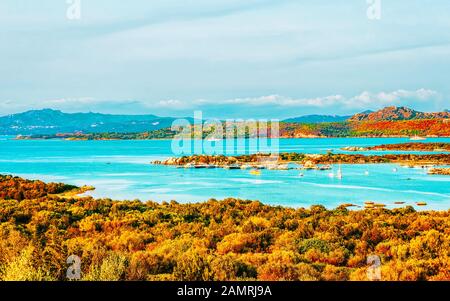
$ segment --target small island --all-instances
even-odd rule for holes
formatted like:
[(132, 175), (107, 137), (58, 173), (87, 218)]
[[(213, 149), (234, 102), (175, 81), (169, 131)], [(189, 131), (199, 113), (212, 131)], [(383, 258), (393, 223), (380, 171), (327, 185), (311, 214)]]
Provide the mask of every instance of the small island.
[(277, 156), (272, 154), (258, 154), (234, 156), (214, 155), (195, 155), (170, 158), (163, 161), (154, 161), (152, 164), (173, 166), (189, 168), (211, 168), (244, 169), (250, 168), (261, 169), (287, 169), (296, 167), (289, 167), (288, 163), (295, 163), (303, 166), (298, 168), (317, 169), (325, 168), (317, 165), (340, 164), (370, 164), (395, 163), (410, 166), (418, 166), (443, 165), (450, 164), (450, 154), (395, 154), (373, 155), (368, 156), (359, 154), (314, 154), (292, 153), (282, 153)]
[(365, 148), (365, 150), (369, 150), (390, 151), (419, 151), (442, 152), (450, 152), (450, 143), (438, 143), (434, 142), (426, 143), (414, 142), (409, 143), (389, 144), (385, 144), (377, 146)]
[(450, 168), (433, 168), (428, 171), (428, 174), (433, 175), (450, 175)]

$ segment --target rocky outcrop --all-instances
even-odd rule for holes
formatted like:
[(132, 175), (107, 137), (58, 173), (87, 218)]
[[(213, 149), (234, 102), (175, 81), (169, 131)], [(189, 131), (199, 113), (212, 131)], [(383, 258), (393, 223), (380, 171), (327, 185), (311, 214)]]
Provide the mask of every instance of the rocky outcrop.
[(260, 169), (283, 170), (291, 169), (288, 166), (279, 160), (278, 156), (267, 154), (254, 154), (252, 155), (229, 156), (219, 155), (199, 155), (185, 156), (177, 158), (172, 158), (162, 161), (154, 161), (152, 164), (173, 166), (189, 168), (213, 168), (236, 169)]
[(365, 147), (350, 146), (345, 147), (341, 148), (341, 150), (348, 151), (366, 151), (369, 149)]
[(450, 177), (450, 168), (433, 168), (428, 171), (428, 174), (433, 175), (449, 175)]
[(441, 119), (450, 118), (450, 112), (438, 112), (434, 113), (422, 112), (416, 111), (410, 108), (404, 107), (398, 107), (393, 106), (387, 107), (375, 112), (365, 112), (356, 114), (347, 120), (351, 122), (360, 121), (394, 121), (401, 120), (424, 119)]
[[(325, 155), (319, 154), (282, 153), (277, 157), (266, 154), (252, 155), (231, 156), (215, 155), (211, 156), (205, 155), (199, 155), (187, 156), (176, 158), (170, 158), (164, 161), (155, 161), (153, 164), (174, 166), (190, 168), (221, 168), (238, 169), (249, 168), (286, 169), (286, 164), (290, 162), (300, 164), (306, 169), (316, 169), (318, 164), (354, 164), (385, 163), (397, 163), (410, 166), (441, 165), (450, 164), (450, 154), (396, 154), (374, 155), (367, 156), (360, 154), (327, 154)], [(274, 158), (277, 160), (270, 160)]]
[(425, 143), (413, 142), (411, 143), (389, 144), (385, 144), (377, 146), (366, 148), (369, 150), (378, 150), (385, 151), (383, 150), (406, 151), (450, 151), (450, 143)]

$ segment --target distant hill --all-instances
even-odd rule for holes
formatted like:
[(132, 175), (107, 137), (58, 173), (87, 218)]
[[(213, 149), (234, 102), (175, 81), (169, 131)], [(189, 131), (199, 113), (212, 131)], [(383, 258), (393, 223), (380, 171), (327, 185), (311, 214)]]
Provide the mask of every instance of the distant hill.
[(160, 117), (153, 115), (115, 115), (96, 113), (65, 113), (58, 110), (46, 109), (34, 110), (0, 117), (0, 135), (16, 135), (20, 134), (24, 135), (43, 134), (72, 133), (76, 132), (91, 133), (113, 132), (128, 133), (150, 131), (170, 127), (175, 118), (169, 117)]
[(389, 121), (406, 120), (429, 119), (435, 119), (450, 118), (450, 112), (440, 112), (432, 113), (416, 111), (410, 108), (404, 107), (398, 107), (393, 106), (389, 107), (386, 107), (380, 110), (373, 112), (364, 112), (354, 115), (347, 120), (352, 122), (359, 121)]
[[(350, 116), (326, 115), (310, 115), (287, 119), (283, 121), (287, 128), (281, 127), (281, 134), (285, 136), (339, 136), (360, 135), (357, 133), (364, 133), (364, 135), (401, 135), (420, 134), (423, 127), (428, 127), (429, 131), (422, 134), (431, 135), (449, 136), (447, 122), (450, 118), (450, 111), (433, 113), (421, 112), (405, 107), (387, 107), (377, 111), (367, 111)], [(141, 133), (162, 130), (162, 136), (172, 134), (168, 129), (176, 118), (170, 117), (160, 117), (153, 115), (116, 115), (96, 113), (65, 113), (58, 110), (48, 109), (41, 109), (0, 117), (0, 135), (50, 135), (73, 133), (95, 134), (104, 133)], [(427, 123), (427, 119), (434, 119), (439, 122), (435, 124)], [(402, 121), (410, 121), (413, 123), (403, 124)], [(392, 127), (397, 127), (397, 132), (393, 131)], [(186, 118), (191, 122), (193, 118)], [(372, 124), (370, 129), (367, 124)]]
[(341, 122), (345, 121), (352, 116), (325, 115), (306, 115), (304, 116), (296, 117), (283, 120), (284, 122), (295, 123), (314, 123), (333, 122)]

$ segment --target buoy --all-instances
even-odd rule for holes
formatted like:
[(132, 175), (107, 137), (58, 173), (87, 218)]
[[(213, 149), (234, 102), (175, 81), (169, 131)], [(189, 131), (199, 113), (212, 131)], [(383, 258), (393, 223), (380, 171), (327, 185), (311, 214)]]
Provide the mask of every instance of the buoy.
[(250, 173), (252, 175), (261, 175), (261, 171), (259, 170), (253, 169), (255, 170), (251, 170)]

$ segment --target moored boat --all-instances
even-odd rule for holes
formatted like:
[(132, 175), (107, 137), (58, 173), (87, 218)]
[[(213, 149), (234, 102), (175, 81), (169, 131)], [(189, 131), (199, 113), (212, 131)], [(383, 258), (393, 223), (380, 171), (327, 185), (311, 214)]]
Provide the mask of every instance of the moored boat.
[(426, 139), (425, 137), (421, 137), (421, 136), (416, 135), (409, 138), (411, 139), (408, 140), (415, 141), (426, 140)]
[(326, 165), (322, 165), (318, 167), (318, 170), (330, 170), (332, 169), (331, 165), (327, 164)]
[(257, 169), (252, 169), (250, 172), (251, 176), (252, 175), (258, 176), (261, 175), (261, 171)]
[(342, 169), (340, 164), (339, 163), (339, 168), (336, 176), (338, 179), (342, 179), (343, 177)]

